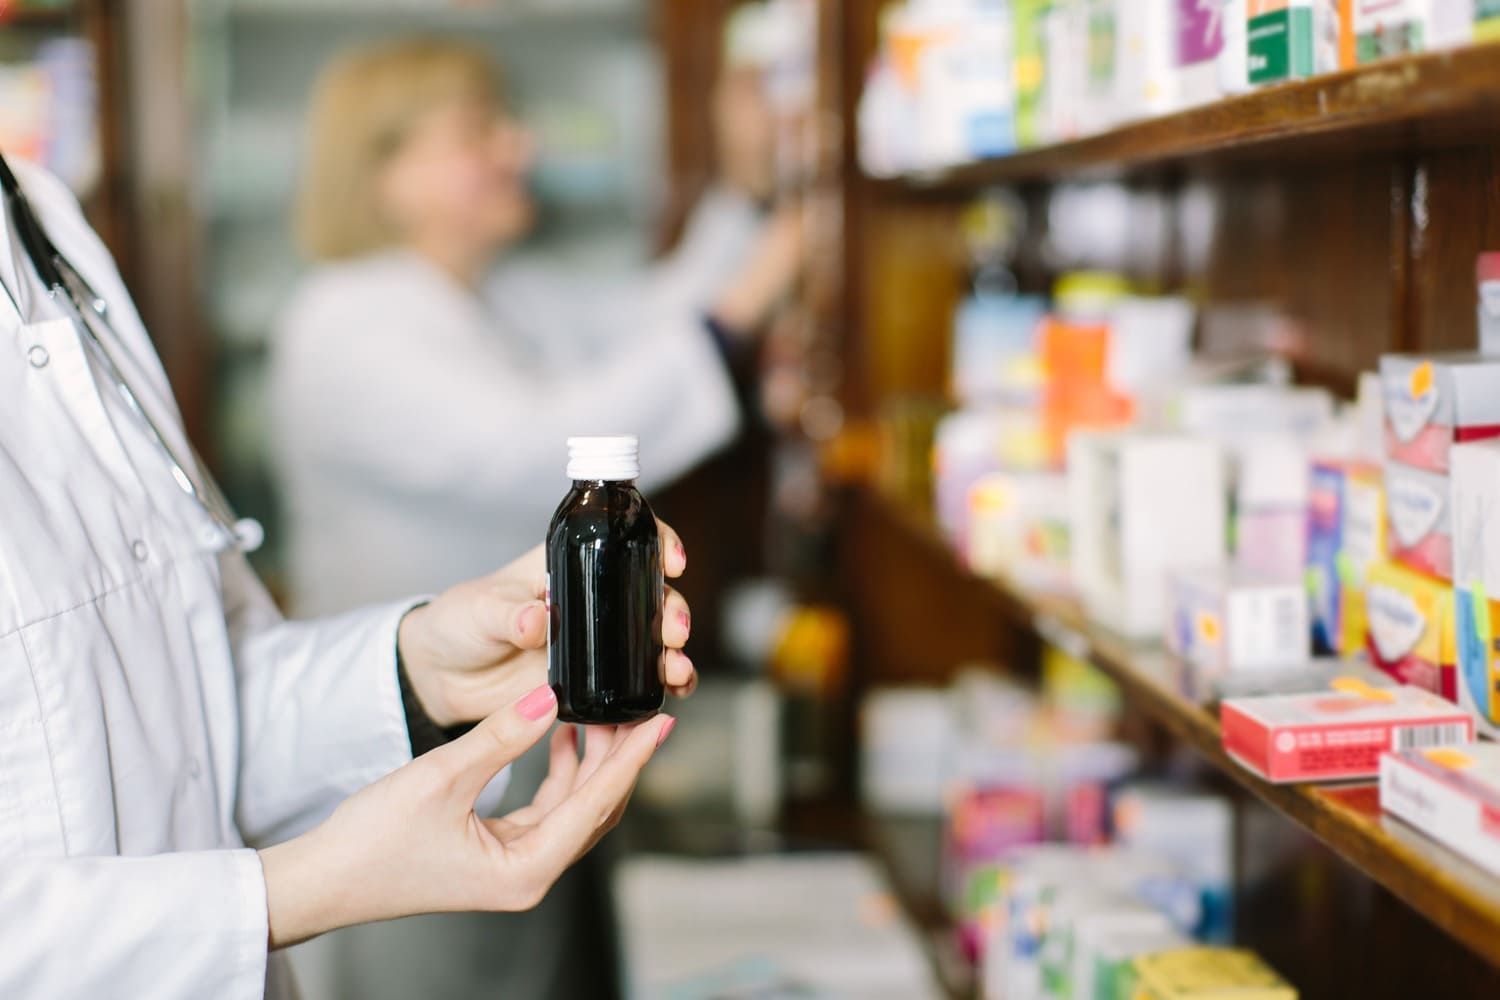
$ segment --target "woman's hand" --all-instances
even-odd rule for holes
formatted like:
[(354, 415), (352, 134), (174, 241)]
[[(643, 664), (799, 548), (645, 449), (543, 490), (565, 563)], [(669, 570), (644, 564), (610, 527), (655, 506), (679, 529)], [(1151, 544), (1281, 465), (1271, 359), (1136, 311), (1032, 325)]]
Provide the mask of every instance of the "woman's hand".
[[(451, 588), (433, 601), (408, 613), (401, 622), (397, 637), (409, 679), (428, 716), (443, 727), (488, 716), (547, 679), (546, 647), (548, 628), (544, 550), (540, 546), (495, 573)], [(663, 607), (663, 679), (670, 693), (685, 697), (697, 686), (696, 670), (682, 650), (690, 634), (691, 619), (687, 604), (679, 593), (667, 586)], [(686, 568), (686, 555), (677, 533), (658, 520), (664, 575), (669, 578), (680, 577)]]
[(350, 797), (322, 824), (306, 834), (260, 852), (267, 893), (270, 947), (285, 947), (338, 927), (423, 913), (476, 910), (524, 910), (536, 905), (561, 873), (616, 824), (641, 770), (676, 722), (665, 715), (628, 727), (588, 727), (582, 761), (578, 757), (575, 726), (560, 726), (552, 737), (549, 774), (530, 805), (498, 819), (483, 819), (474, 812), (475, 799), (492, 778), (544, 735), (556, 717), (556, 699), (544, 684), (497, 711), (469, 733), (422, 756)]

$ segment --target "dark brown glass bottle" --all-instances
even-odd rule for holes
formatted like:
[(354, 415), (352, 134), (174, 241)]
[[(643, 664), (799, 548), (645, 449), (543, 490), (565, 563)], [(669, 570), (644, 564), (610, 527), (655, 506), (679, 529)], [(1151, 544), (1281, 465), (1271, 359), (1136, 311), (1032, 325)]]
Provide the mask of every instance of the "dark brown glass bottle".
[(660, 673), (663, 584), (658, 530), (653, 512), (634, 482), (638, 472), (636, 438), (569, 438), (569, 475), (574, 484), (552, 518), (546, 541), (549, 615), (549, 682), (557, 696), (560, 720), (588, 724), (619, 724), (642, 720), (659, 713), (665, 691)]

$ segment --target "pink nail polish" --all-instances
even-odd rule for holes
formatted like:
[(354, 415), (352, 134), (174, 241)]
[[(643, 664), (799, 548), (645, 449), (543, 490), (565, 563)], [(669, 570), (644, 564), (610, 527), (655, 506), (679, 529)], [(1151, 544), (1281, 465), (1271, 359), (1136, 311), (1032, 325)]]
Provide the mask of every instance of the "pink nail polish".
[(675, 548), (676, 554), (679, 562), (685, 567), (686, 563), (686, 558), (685, 549), (680, 541), (676, 543)]
[(689, 613), (685, 611), (679, 612), (678, 617), (680, 624), (684, 630), (690, 630), (690, 617)]
[(665, 741), (677, 723), (676, 717), (669, 717), (658, 736), (656, 746), (659, 748)]
[(549, 685), (544, 684), (530, 692), (516, 703), (516, 709), (521, 716), (529, 721), (535, 721), (542, 718), (550, 713), (556, 705), (556, 696), (552, 689)]

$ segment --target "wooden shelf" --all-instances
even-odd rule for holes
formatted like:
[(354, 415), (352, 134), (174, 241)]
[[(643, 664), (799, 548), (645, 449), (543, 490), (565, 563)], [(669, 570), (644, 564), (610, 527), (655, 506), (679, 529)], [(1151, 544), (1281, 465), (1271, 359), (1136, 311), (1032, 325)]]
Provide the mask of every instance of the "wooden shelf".
[[(1113, 676), (1130, 702), (1282, 815), (1302, 826), (1348, 862), (1492, 964), (1500, 967), (1500, 881), (1409, 827), (1382, 814), (1375, 785), (1274, 785), (1263, 781), (1231, 760), (1223, 751), (1217, 712), (1194, 693), (1192, 681), (1182, 664), (1161, 647), (1130, 642), (1092, 623), (1072, 600), (1034, 595), (1014, 586), (965, 574), (966, 583), (992, 600), (995, 610)], [(935, 559), (957, 561), (928, 515), (868, 488), (857, 488), (850, 497), (889, 531), (920, 541)]]
[(878, 190), (891, 195), (966, 196), (983, 187), (1098, 175), (1189, 161), (1219, 161), (1307, 153), (1324, 160), (1333, 155), (1361, 155), (1380, 150), (1436, 148), (1482, 144), (1500, 138), (1500, 46), (1499, 42), (1385, 60), (1347, 71), (1269, 87), (1177, 113), (1134, 122), (1100, 134), (936, 172), (893, 179), (869, 179)]

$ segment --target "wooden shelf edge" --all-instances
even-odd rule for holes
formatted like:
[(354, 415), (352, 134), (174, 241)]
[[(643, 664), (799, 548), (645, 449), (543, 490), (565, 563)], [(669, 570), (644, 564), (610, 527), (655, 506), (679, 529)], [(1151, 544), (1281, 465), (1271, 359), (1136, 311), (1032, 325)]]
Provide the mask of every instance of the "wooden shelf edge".
[(1483, 42), (1460, 48), (1393, 58), (1349, 70), (1271, 86), (1174, 113), (1136, 121), (1102, 133), (937, 171), (890, 178), (865, 177), (865, 182), (892, 196), (964, 196), (986, 186), (1032, 182), (1281, 147), (1300, 141), (1348, 137), (1352, 141), (1363, 132), (1396, 129), (1395, 139), (1410, 140), (1409, 130), (1422, 129), (1423, 137), (1446, 144), (1500, 139), (1500, 42)]
[[(1053, 641), (1065, 643), (1118, 682), (1126, 699), (1263, 802), (1312, 834), (1346, 861), (1490, 963), (1500, 967), (1500, 880), (1416, 831), (1370, 808), (1374, 789), (1369, 785), (1277, 785), (1264, 781), (1231, 759), (1223, 750), (1218, 717), (1139, 665), (1143, 653), (1118, 637), (1091, 623), (1073, 602), (1030, 594), (1012, 585), (971, 575), (964, 571), (967, 581), (992, 598), (999, 613)], [(855, 487), (855, 502), (867, 503), (891, 527), (958, 567), (957, 559), (928, 517), (871, 487)]]

